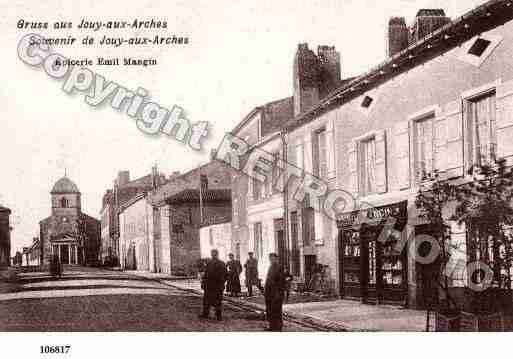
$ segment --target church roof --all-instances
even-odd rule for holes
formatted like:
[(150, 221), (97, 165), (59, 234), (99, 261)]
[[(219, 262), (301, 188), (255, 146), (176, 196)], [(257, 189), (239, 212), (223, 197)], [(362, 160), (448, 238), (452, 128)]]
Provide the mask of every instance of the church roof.
[(52, 189), (51, 193), (80, 193), (80, 192), (76, 184), (68, 178), (69, 177), (64, 176), (56, 182)]

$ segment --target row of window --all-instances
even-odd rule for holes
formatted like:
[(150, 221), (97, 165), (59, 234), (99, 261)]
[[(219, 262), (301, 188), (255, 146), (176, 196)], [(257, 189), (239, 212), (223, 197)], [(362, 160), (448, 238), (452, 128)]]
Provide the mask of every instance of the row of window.
[[(329, 153), (326, 128), (322, 127), (314, 132), (312, 138), (312, 161), (313, 167), (312, 172), (317, 178), (327, 179), (328, 175), (328, 159)], [(280, 156), (280, 152), (273, 153), (275, 160), (271, 165), (272, 173), (268, 180), (263, 183), (256, 179), (252, 179), (251, 184), (251, 194), (253, 200), (258, 200), (268, 198), (275, 194), (279, 193), (276, 187), (276, 182), (280, 175), (280, 171), (276, 163), (277, 160)], [(299, 168), (303, 169), (305, 168), (304, 157), (304, 145), (302, 143), (298, 144), (292, 145), (288, 155), (288, 163), (292, 164)]]
[[(394, 136), (394, 143), (398, 157), (402, 156), (406, 161), (396, 168), (398, 174), (403, 173), (408, 187), (412, 184), (418, 184), (427, 179), (437, 170), (442, 171), (448, 167), (469, 168), (474, 165), (480, 166), (493, 163), (497, 158), (496, 92), (493, 90), (462, 102), (462, 113), (457, 113), (459, 119), (449, 119), (448, 127), (440, 126), (435, 109), (411, 121), (406, 131), (405, 144), (401, 145), (399, 136)], [(381, 140), (376, 134), (354, 142), (349, 152), (349, 171), (354, 183), (353, 190), (361, 196), (369, 195), (386, 192), (386, 181), (387, 177), (385, 132), (383, 130)], [(454, 143), (457, 147), (447, 147), (451, 140), (451, 136), (456, 137)], [(451, 134), (445, 133), (452, 130)]]

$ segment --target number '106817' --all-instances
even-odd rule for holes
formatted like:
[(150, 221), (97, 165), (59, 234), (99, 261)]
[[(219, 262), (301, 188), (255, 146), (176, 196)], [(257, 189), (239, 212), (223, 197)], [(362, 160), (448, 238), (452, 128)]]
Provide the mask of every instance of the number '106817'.
[(51, 346), (48, 345), (44, 346), (40, 346), (40, 353), (43, 354), (65, 354), (69, 353), (71, 347), (70, 345), (58, 346)]

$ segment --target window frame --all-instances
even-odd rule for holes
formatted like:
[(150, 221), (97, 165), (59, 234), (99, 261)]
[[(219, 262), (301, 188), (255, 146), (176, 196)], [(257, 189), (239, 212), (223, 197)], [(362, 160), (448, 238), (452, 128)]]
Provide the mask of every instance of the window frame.
[[(328, 179), (329, 166), (328, 159), (329, 161), (328, 152), (328, 134), (326, 126), (322, 126), (314, 131), (315, 141), (315, 146), (316, 156), (319, 164), (314, 164), (314, 174), (317, 178), (322, 179)], [(321, 144), (321, 138), (323, 138), (324, 150), (322, 152)], [(315, 154), (312, 152), (312, 159), (315, 159)], [(323, 165), (323, 161), (321, 160), (322, 156), (324, 160), (324, 168)]]
[[(495, 154), (497, 151), (497, 123), (498, 119), (497, 102), (497, 90), (502, 83), (502, 79), (499, 79), (492, 83), (464, 92), (461, 97), (464, 105), (463, 108), (463, 118), (464, 156), (465, 172), (468, 172), (472, 167), (477, 165), (474, 139), (475, 137), (475, 119), (472, 117), (472, 124), (469, 122), (468, 110), (471, 105), (479, 100), (493, 96), (495, 97), (495, 109), (494, 113), (495, 125), (495, 135), (488, 136), (487, 148), (491, 148), (491, 141), (492, 137), (495, 137)], [(489, 152), (486, 160), (488, 163), (493, 162), (493, 158)], [(491, 133), (491, 121), (488, 121), (488, 128)], [(471, 124), (472, 126), (472, 133), (470, 134), (469, 132)]]
[[(432, 174), (435, 169), (435, 139), (436, 135), (435, 130), (435, 120), (441, 116), (441, 109), (437, 104), (426, 108), (414, 114), (409, 117), (410, 131), (410, 138), (411, 144), (410, 148), (411, 164), (411, 169), (410, 176), (413, 180), (413, 183), (417, 185), (429, 181), (429, 174)], [(431, 167), (429, 173), (424, 178), (420, 178), (418, 171), (418, 149), (419, 143), (418, 128), (418, 124), (427, 120), (431, 121)]]
[[(363, 138), (358, 139), (357, 154), (357, 172), (359, 187), (358, 191), (362, 197), (369, 196), (377, 194), (376, 171), (375, 173), (376, 165), (376, 134), (372, 132), (372, 134)], [(364, 186), (364, 179), (368, 179), (368, 175), (366, 171), (366, 161), (364, 161), (364, 144), (369, 144), (373, 143), (374, 150), (374, 154), (373, 158), (374, 162), (374, 177), (372, 187), (373, 187), (369, 192)]]
[(254, 241), (253, 245), (253, 249), (255, 256), (257, 259), (261, 259), (263, 256), (263, 226), (262, 222), (255, 222), (253, 225), (253, 241)]

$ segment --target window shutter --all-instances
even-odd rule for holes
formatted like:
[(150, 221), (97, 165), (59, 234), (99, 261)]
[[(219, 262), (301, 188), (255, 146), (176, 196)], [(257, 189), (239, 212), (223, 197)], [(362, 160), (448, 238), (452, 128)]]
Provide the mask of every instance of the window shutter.
[(332, 120), (328, 121), (326, 131), (326, 146), (327, 166), (328, 178), (331, 179), (336, 177), (335, 156), (336, 150), (335, 152), (334, 137), (334, 124)]
[(327, 178), (328, 174), (328, 166), (327, 135), (325, 130), (322, 131), (317, 134), (318, 145), (319, 151), (318, 149), (319, 156), (318, 161), (319, 159), (319, 177), (323, 179)]
[(289, 143), (287, 151), (288, 150), (287, 162), (290, 164), (297, 166), (297, 165), (296, 146), (294, 144), (290, 144)]
[(433, 143), (434, 149), (434, 165), (433, 170), (437, 170), (440, 172), (445, 172), (448, 166), (447, 153), (448, 138), (447, 119), (443, 116), (434, 118), (434, 139)]
[(498, 85), (496, 92), (497, 108), (497, 121), (496, 125), (497, 131), (497, 152), (498, 158), (502, 158), (506, 159), (508, 165), (513, 165), (513, 88), (513, 80)]
[(398, 185), (401, 190), (410, 188), (410, 150), (409, 121), (405, 121), (399, 123), (395, 125), (394, 130), (395, 152), (394, 156), (395, 158), (395, 172), (397, 176)]
[(299, 168), (304, 171), (305, 167), (304, 160), (304, 148), (302, 143), (296, 146), (296, 158), (297, 164), (295, 165)]
[(347, 151), (348, 165), (348, 176), (347, 191), (355, 197), (358, 197), (358, 176), (357, 147), (357, 143), (353, 141), (348, 145)]
[(323, 217), (321, 212), (317, 211), (315, 211), (314, 216), (314, 226), (315, 244), (319, 246), (324, 244), (323, 231)]
[(317, 132), (312, 132), (312, 157), (313, 173), (315, 176), (320, 177), (320, 162), (319, 133)]
[(376, 193), (387, 193), (387, 179), (386, 142), (386, 134), (385, 130), (377, 131), (375, 138), (375, 165), (376, 187)]
[(447, 129), (447, 147), (446, 145), (447, 157), (446, 168), (448, 177), (450, 178), (463, 176), (463, 142), (462, 103), (459, 99), (458, 101), (452, 102), (446, 105), (443, 109), (443, 116), (445, 118)]
[(313, 146), (312, 147), (313, 137), (314, 133), (310, 133), (305, 136), (305, 139), (303, 145), (303, 170), (313, 174), (315, 174), (314, 169), (312, 163), (313, 156), (312, 152)]

